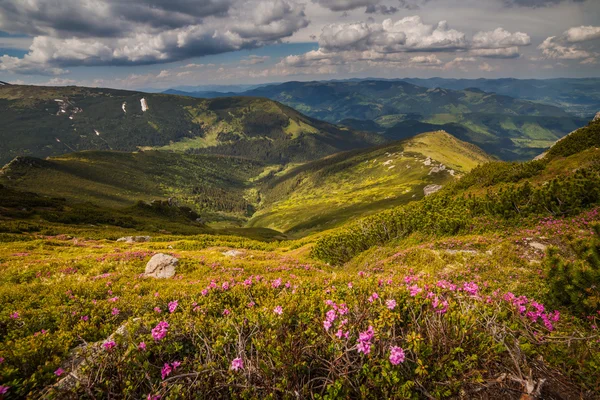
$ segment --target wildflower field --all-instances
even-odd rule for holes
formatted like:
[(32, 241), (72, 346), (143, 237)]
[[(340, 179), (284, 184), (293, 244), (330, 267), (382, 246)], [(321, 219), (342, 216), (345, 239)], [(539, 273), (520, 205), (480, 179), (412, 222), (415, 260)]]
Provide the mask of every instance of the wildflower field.
[[(2, 398), (124, 398), (165, 399), (188, 398), (519, 398), (524, 394), (546, 398), (597, 398), (600, 388), (600, 336), (596, 328), (600, 320), (596, 302), (578, 312), (557, 300), (548, 276), (553, 267), (549, 261), (559, 257), (575, 257), (570, 243), (577, 236), (590, 243), (599, 244), (591, 227), (599, 218), (595, 208), (571, 219), (531, 219), (531, 226), (508, 229), (491, 234), (472, 234), (438, 238), (416, 234), (391, 244), (375, 247), (341, 267), (331, 267), (309, 256), (312, 245), (299, 242), (263, 243), (234, 237), (222, 238), (228, 246), (213, 245), (199, 237), (158, 236), (146, 243), (116, 243), (110, 239), (85, 239), (67, 236), (5, 235), (1, 249), (0, 298), (0, 377)], [(177, 274), (172, 279), (154, 279), (142, 275), (149, 257), (160, 252), (180, 258)], [(533, 235), (558, 253), (550, 258), (531, 243)], [(222, 254), (232, 249), (240, 251), (234, 257)]]

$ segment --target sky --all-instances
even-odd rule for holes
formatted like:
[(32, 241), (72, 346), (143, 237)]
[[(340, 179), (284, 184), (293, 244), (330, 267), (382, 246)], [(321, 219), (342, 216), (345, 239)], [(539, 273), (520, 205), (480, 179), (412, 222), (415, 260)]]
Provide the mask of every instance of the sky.
[(513, 77), (518, 78), (600, 77), (600, 0), (0, 0), (0, 80), (19, 84), (76, 85), (136, 89), (163, 89), (181, 86), (252, 84), (298, 80), (322, 80), (371, 77), (390, 78), (420, 77), (473, 78)]

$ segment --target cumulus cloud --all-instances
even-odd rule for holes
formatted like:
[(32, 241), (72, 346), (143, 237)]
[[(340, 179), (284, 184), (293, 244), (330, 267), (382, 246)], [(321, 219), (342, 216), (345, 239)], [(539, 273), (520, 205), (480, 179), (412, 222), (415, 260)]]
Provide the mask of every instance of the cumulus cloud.
[(473, 37), (473, 48), (480, 48), (494, 49), (503, 48), (508, 48), (516, 46), (525, 46), (530, 45), (531, 41), (530, 36), (521, 32), (511, 33), (502, 28), (498, 28), (494, 30), (486, 32), (478, 32)]
[[(490, 31), (477, 32), (471, 39), (464, 33), (449, 27), (446, 21), (430, 24), (425, 23), (418, 15), (395, 20), (387, 19), (380, 23), (359, 22), (355, 23), (331, 24), (324, 27), (319, 38), (319, 49), (302, 54), (285, 57), (280, 63), (280, 68), (314, 68), (328, 66), (354, 65), (359, 68), (358, 64), (363, 63), (369, 65), (385, 65), (399, 67), (407, 67), (419, 65), (428, 68), (457, 68), (464, 69), (466, 64), (474, 61), (475, 57), (492, 58), (512, 58), (519, 57), (519, 47), (531, 45), (530, 35), (520, 32), (512, 33), (501, 28)], [(444, 64), (436, 54), (464, 54)]]
[(582, 60), (587, 64), (600, 54), (597, 51), (598, 39), (600, 39), (600, 27), (588, 26), (572, 27), (566, 31), (562, 35), (556, 36), (551, 36), (545, 39), (538, 47), (546, 58), (554, 59), (573, 60)]
[(600, 38), (600, 27), (588, 26), (582, 26), (578, 27), (574, 27), (567, 30), (564, 34), (567, 41), (571, 43), (583, 42)]
[(39, 73), (60, 74), (66, 67), (85, 65), (129, 65), (163, 63), (201, 56), (257, 47), (278, 42), (308, 25), (309, 21), (304, 12), (304, 6), (294, 0), (156, 0), (143, 1), (107, 0), (90, 1), (58, 0), (31, 0), (24, 2), (17, 0), (6, 0), (0, 3), (0, 30), (36, 35), (25, 58), (7, 57), (0, 58), (0, 69), (23, 73)]

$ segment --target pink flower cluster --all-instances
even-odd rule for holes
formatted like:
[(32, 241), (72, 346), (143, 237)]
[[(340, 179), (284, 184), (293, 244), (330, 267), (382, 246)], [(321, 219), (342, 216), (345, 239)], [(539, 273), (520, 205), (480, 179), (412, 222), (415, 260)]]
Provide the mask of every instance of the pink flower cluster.
[[(339, 316), (345, 315), (350, 311), (345, 303), (337, 304), (331, 300), (326, 300), (325, 304), (333, 308), (326, 312), (326, 317), (323, 323), (325, 330), (328, 331)], [(339, 323), (339, 328), (336, 335), (340, 340), (343, 337), (348, 338), (350, 332), (345, 332), (342, 330), (343, 326), (347, 324), (348, 320), (346, 319)]]
[(162, 321), (158, 323), (156, 327), (152, 329), (151, 334), (155, 341), (159, 341), (163, 339), (166, 335), (169, 327), (169, 325), (166, 321)]
[(415, 297), (418, 294), (424, 290), (418, 286), (417, 284), (409, 286), (407, 288), (411, 297)]
[(359, 337), (357, 340), (357, 348), (358, 352), (366, 355), (370, 353), (371, 349), (371, 341), (374, 336), (374, 328), (370, 325), (367, 330), (363, 332), (359, 333)]
[(396, 346), (392, 346), (390, 349), (390, 353), (389, 360), (392, 365), (397, 365), (404, 362), (405, 360), (405, 355), (404, 350), (400, 347)]
[(168, 309), (170, 313), (173, 313), (176, 309), (178, 306), (178, 302), (179, 301), (175, 300), (168, 303)]
[(181, 364), (180, 362), (176, 361), (170, 364), (166, 363), (165, 363), (162, 369), (161, 370), (161, 376), (163, 380), (178, 368)]
[(242, 359), (240, 358), (236, 358), (232, 360), (231, 364), (230, 369), (234, 371), (237, 371), (244, 368), (244, 363)]
[(110, 351), (114, 348), (116, 347), (116, 343), (113, 341), (109, 341), (105, 342), (101, 345), (103, 346), (105, 350)]
[(509, 292), (502, 296), (504, 300), (510, 303), (517, 308), (519, 314), (524, 315), (534, 323), (541, 319), (546, 328), (550, 331), (554, 330), (553, 322), (557, 322), (560, 318), (560, 313), (556, 310), (552, 313), (546, 313), (544, 305), (535, 301), (529, 299), (525, 296), (516, 297), (513, 293)]

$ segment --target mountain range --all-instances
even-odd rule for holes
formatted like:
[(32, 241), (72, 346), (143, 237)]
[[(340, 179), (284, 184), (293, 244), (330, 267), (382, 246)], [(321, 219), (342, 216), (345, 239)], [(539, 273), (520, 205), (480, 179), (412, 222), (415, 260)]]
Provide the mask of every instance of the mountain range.
[(247, 97), (204, 100), (185, 97), (107, 89), (72, 87), (45, 87), (6, 85), (0, 87), (0, 117), (4, 123), (0, 133), (0, 162), (5, 163), (20, 155), (43, 157), (84, 150), (108, 150), (131, 151), (143, 148), (157, 148), (252, 157), (273, 162), (283, 162), (311, 160), (340, 151), (381, 143), (385, 140), (376, 134), (354, 131), (307, 117), (288, 107), (271, 100)]
[[(243, 92), (244, 96), (266, 97), (290, 106), (309, 116), (361, 130), (379, 133), (393, 140), (432, 129), (414, 129), (425, 126), (417, 123), (433, 124), (485, 149), (489, 153), (506, 160), (524, 160), (532, 158), (563, 136), (585, 123), (589, 118), (583, 118), (572, 115), (557, 106), (484, 91), (476, 87), (450, 89), (434, 86), (438, 80), (424, 80), (430, 87), (416, 85), (403, 80), (360, 80), (317, 82), (292, 82), (268, 85)], [(167, 93), (209, 98), (237, 95), (233, 93), (202, 92), (190, 93), (172, 90)], [(594, 93), (593, 82), (584, 81), (581, 86), (591, 88), (588, 93)], [(482, 87), (491, 88), (501, 86), (498, 81)]]

